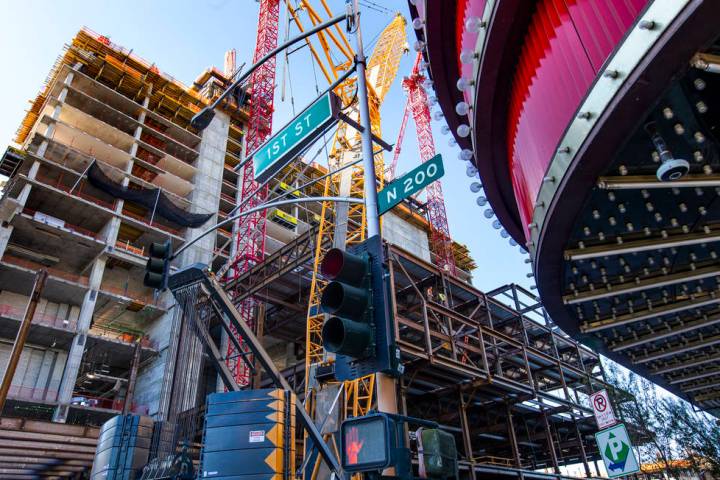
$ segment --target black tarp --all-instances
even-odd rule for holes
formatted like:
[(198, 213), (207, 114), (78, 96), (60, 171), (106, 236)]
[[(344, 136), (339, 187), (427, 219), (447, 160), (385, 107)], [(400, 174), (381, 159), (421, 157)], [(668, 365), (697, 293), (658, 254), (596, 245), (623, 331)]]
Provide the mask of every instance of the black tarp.
[(90, 184), (114, 197), (134, 202), (144, 206), (150, 210), (154, 209), (156, 214), (178, 225), (197, 229), (209, 220), (214, 214), (206, 214), (190, 213), (174, 204), (160, 188), (146, 188), (132, 189), (112, 180), (102, 169), (97, 162), (93, 162), (87, 173)]

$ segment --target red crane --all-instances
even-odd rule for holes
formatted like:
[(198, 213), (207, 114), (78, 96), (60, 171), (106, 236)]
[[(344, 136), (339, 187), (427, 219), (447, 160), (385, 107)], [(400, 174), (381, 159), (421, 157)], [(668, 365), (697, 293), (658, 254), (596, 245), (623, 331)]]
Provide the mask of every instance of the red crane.
[[(267, 61), (254, 72), (250, 80), (251, 90), (250, 112), (245, 152), (246, 155), (252, 153), (265, 141), (272, 131), (272, 122), (276, 68), (276, 61), (274, 57)], [(255, 265), (263, 261), (265, 253), (266, 211), (264, 210), (239, 218), (236, 228), (236, 236), (228, 279), (236, 279)], [(280, 0), (259, 0), (260, 6), (256, 42), (253, 58), (253, 65), (278, 45), (278, 32)], [(267, 196), (267, 186), (255, 195), (258, 185), (254, 180), (253, 163), (248, 161), (240, 173), (240, 201), (245, 203), (243, 209), (251, 209), (263, 203)], [(239, 385), (244, 386), (250, 384), (250, 370), (241, 359), (241, 355), (250, 358), (249, 349), (241, 343), (243, 352), (237, 352), (232, 343), (228, 342), (227, 362)], [(250, 326), (254, 326), (257, 302), (253, 297), (246, 299), (236, 306), (243, 320)]]
[[(420, 72), (419, 67), (422, 57), (418, 52), (411, 74), (403, 79), (402, 86), (407, 93), (408, 97), (403, 119), (392, 162), (389, 171), (391, 178), (394, 176), (409, 115), (412, 114), (416, 127), (418, 145), (421, 161), (424, 162), (434, 157), (436, 153), (432, 132), (430, 112), (427, 93), (422, 84), (426, 78)], [(457, 270), (452, 250), (452, 246), (441, 183), (433, 182), (426, 189), (428, 218), (431, 229), (431, 236), (430, 240), (431, 250), (436, 256), (437, 265), (455, 275)]]

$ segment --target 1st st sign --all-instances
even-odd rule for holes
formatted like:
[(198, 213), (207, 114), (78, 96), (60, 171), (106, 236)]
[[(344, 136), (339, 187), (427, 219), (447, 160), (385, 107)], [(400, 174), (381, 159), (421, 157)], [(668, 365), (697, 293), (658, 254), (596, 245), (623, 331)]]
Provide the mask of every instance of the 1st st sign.
[(431, 183), (441, 178), (444, 174), (444, 169), (441, 155), (439, 154), (393, 181), (378, 193), (378, 214), (381, 215)]
[(333, 92), (327, 92), (309, 106), (256, 150), (252, 155), (255, 181), (262, 182), (270, 178), (294, 159), (300, 151), (314, 141), (321, 135), (336, 121), (340, 102), (338, 97)]

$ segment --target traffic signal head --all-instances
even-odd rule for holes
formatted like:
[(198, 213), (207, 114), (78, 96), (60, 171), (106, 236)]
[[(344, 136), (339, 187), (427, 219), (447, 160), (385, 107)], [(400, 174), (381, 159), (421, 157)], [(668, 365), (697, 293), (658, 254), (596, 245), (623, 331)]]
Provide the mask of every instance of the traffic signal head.
[(143, 284), (148, 287), (158, 290), (162, 290), (167, 286), (167, 282), (169, 270), (170, 258), (172, 255), (172, 245), (169, 240), (163, 243), (151, 243), (149, 250), (149, 257), (146, 265), (146, 269)]
[(372, 286), (370, 280), (370, 270), (368, 255), (356, 255), (334, 248), (327, 253), (320, 266), (322, 274), (331, 281), (326, 285), (321, 297), (321, 310), (331, 315), (324, 324), (322, 329), (323, 345), (326, 351), (354, 357), (361, 357), (368, 353), (373, 345), (373, 328), (371, 315), (372, 307)]
[(350, 418), (344, 421), (341, 428), (342, 467), (346, 472), (364, 472), (381, 470), (393, 464), (393, 452), (395, 444), (394, 427), (390, 419), (382, 414), (371, 414), (366, 416)]

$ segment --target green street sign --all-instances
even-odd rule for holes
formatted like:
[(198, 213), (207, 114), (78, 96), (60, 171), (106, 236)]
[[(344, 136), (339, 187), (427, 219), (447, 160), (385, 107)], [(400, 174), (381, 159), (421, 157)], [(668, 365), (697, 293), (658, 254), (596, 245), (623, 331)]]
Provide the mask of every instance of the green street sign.
[(267, 180), (293, 160), (300, 151), (326, 131), (326, 129), (336, 121), (340, 103), (338, 97), (331, 91), (322, 96), (308, 107), (268, 140), (253, 153), (254, 179), (259, 182)]
[(619, 424), (601, 431), (595, 434), (597, 444), (610, 478), (628, 475), (640, 471), (639, 464), (636, 457), (626, 429), (624, 424)]
[(444, 174), (444, 169), (441, 155), (437, 154), (436, 156), (395, 180), (378, 193), (378, 214), (381, 215), (431, 183), (441, 178)]

